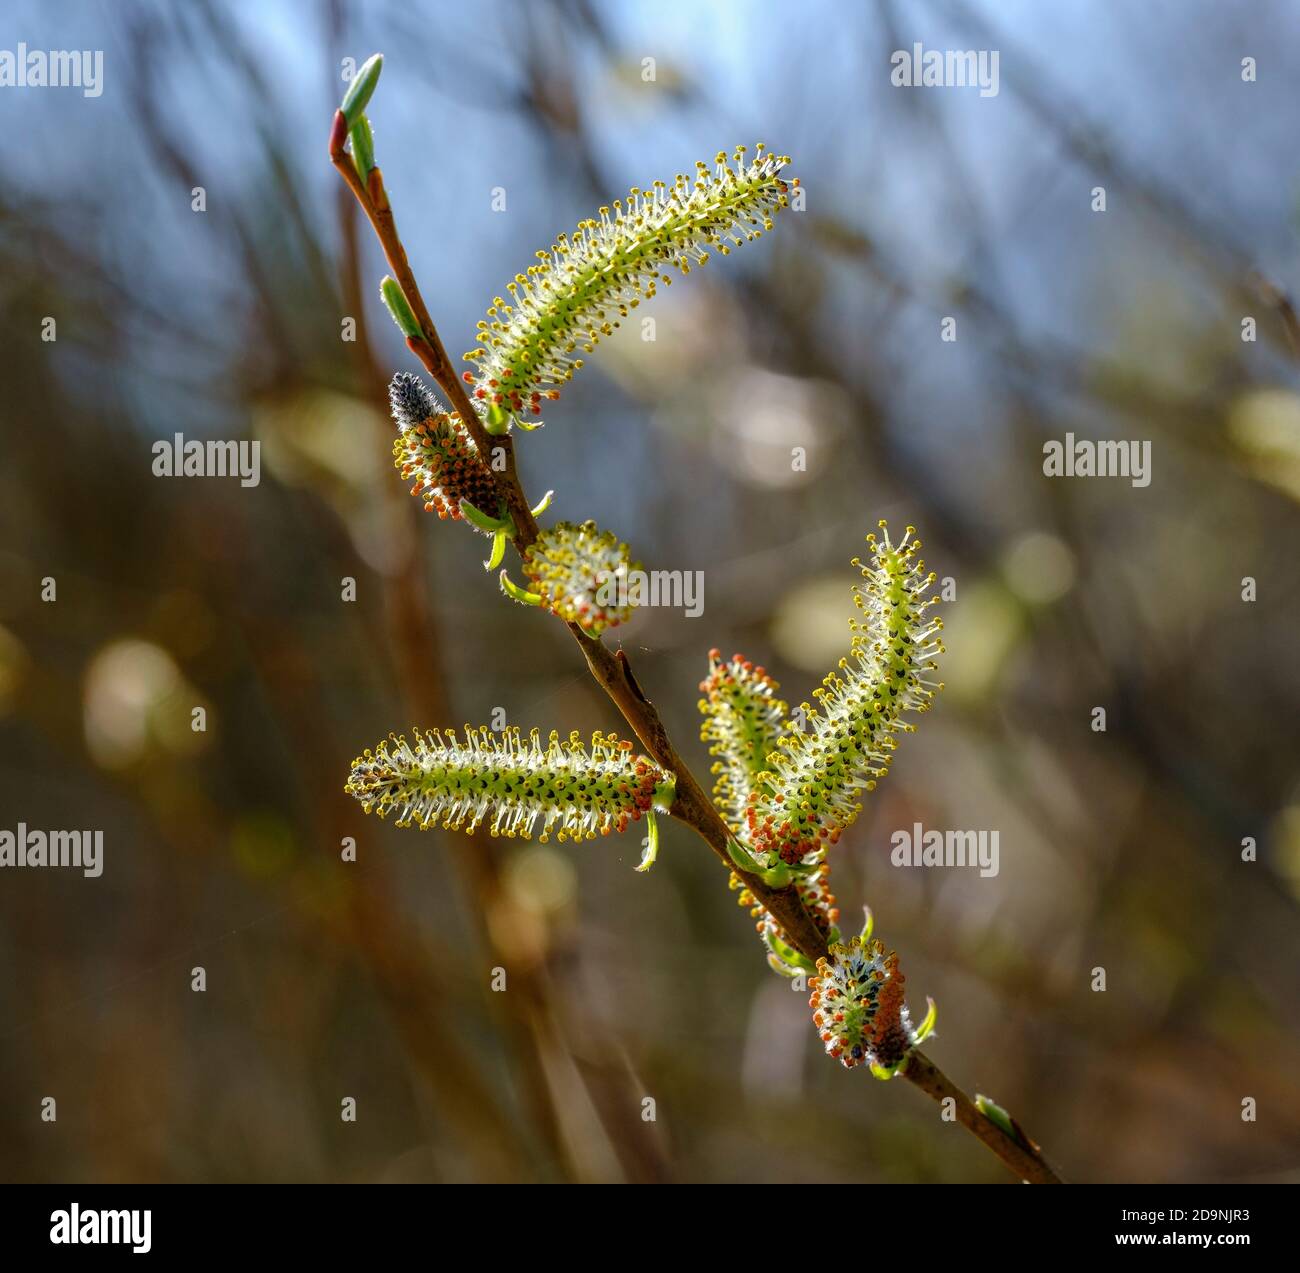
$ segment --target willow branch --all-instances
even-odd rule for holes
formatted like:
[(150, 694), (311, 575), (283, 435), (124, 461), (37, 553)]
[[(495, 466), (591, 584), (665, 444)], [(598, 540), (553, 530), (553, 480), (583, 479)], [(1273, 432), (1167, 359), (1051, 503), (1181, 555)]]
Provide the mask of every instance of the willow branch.
[(1022, 1181), (1033, 1184), (1064, 1184), (1064, 1180), (1047, 1161), (1039, 1148), (1017, 1125), (1018, 1137), (1009, 1135), (981, 1111), (969, 1097), (959, 1088), (920, 1050), (914, 1050), (900, 1074), (936, 1102), (942, 1104), (951, 1099), (957, 1121), (980, 1140)]
[[(789, 943), (813, 963), (828, 955), (827, 943), (806, 910), (793, 884), (776, 890), (752, 874), (738, 870), (726, 848), (731, 836), (725, 822), (671, 741), (656, 708), (642, 691), (624, 651), (614, 652), (573, 623), (567, 624), (591, 672), (654, 761), (676, 777), (676, 793), (670, 815), (698, 832), (729, 872), (736, 874), (781, 927)], [(455, 371), (422, 296), (399, 235), (380, 169), (374, 167), (363, 182), (344, 144), (348, 133), (342, 112), (338, 112), (330, 134), (329, 158), (363, 209), (375, 233), (394, 279), (400, 286), (420, 328), (420, 337), (409, 336), (406, 342), (447, 397), (483, 456), (500, 448), (505, 461), (504, 470), (493, 469), (499, 495), (512, 514), (517, 532), (512, 543), (520, 554), (538, 537), (538, 528), (517, 474), (510, 435), (489, 435)], [(1017, 1141), (992, 1121), (922, 1053), (915, 1050), (900, 1075), (940, 1104), (951, 1098), (957, 1121), (985, 1144), (1018, 1178), (1033, 1183), (1062, 1183), (1027, 1137)]]

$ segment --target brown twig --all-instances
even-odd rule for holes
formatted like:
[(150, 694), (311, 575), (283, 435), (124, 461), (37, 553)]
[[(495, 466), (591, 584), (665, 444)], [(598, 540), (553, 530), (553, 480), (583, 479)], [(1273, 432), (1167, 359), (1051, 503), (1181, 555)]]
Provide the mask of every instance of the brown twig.
[[(624, 651), (615, 652), (571, 622), (567, 625), (581, 649), (589, 669), (653, 759), (676, 778), (676, 795), (670, 815), (694, 829), (709, 845), (728, 870), (734, 872), (781, 927), (790, 944), (813, 963), (827, 955), (827, 943), (808, 914), (793, 884), (776, 890), (754, 876), (737, 869), (726, 848), (731, 836), (726, 824), (673, 745), (652, 702), (643, 694)], [(408, 337), (407, 344), (446, 395), (484, 457), (501, 448), (505, 469), (494, 470), (499, 496), (510, 511), (517, 531), (513, 543), (520, 553), (537, 539), (538, 527), (517, 475), (510, 436), (488, 434), (451, 362), (421, 295), (396, 227), (380, 169), (372, 169), (364, 183), (344, 145), (348, 133), (342, 112), (336, 114), (331, 131), (328, 155), (369, 219), (391, 270), (420, 326), (421, 337)], [(1023, 1180), (1032, 1183), (1062, 1183), (1026, 1136), (1019, 1142), (994, 1123), (921, 1052), (915, 1051), (900, 1074), (941, 1105), (950, 1100), (957, 1119)]]
[(1249, 277), (1249, 283), (1263, 301), (1276, 311), (1282, 323), (1292, 357), (1300, 361), (1300, 320), (1290, 295), (1280, 286), (1260, 271), (1256, 270)]

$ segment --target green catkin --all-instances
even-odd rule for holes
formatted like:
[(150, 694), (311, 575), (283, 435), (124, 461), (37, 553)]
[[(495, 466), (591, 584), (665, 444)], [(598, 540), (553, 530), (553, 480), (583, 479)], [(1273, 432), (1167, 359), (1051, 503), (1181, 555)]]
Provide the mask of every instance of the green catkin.
[(866, 1063), (878, 1078), (889, 1079), (902, 1067), (912, 1049), (932, 1033), (935, 1017), (933, 1000), (923, 1024), (914, 1028), (905, 1000), (904, 979), (896, 953), (888, 952), (879, 940), (854, 937), (846, 944), (832, 943), (828, 955), (817, 962), (817, 975), (809, 980), (812, 1022), (828, 1054), (849, 1069)]
[(630, 548), (609, 531), (601, 531), (593, 520), (577, 525), (564, 521), (544, 530), (523, 554), (522, 565), (531, 595), (540, 598), (540, 605), (564, 621), (575, 623), (593, 637), (628, 620), (636, 606), (630, 577), (641, 572), (641, 564), (632, 560)]
[(565, 742), (553, 731), (544, 744), (537, 729), (525, 736), (514, 726), (500, 731), (466, 726), (459, 737), (455, 730), (414, 730), (411, 738), (392, 736), (354, 760), (346, 790), (367, 810), (383, 818), (392, 813), (398, 826), (473, 831), (485, 825), (490, 834), (529, 839), (536, 832), (543, 843), (550, 837), (580, 841), (623, 830), (644, 815), (669, 808), (674, 781), (648, 759), (634, 754), (630, 743), (596, 732), (588, 749), (575, 731)]
[(572, 236), (563, 234), (506, 288), (510, 300), (497, 296), (478, 329), (479, 347), (464, 355), (477, 369), (463, 374), (485, 411), (494, 406), (508, 412), (512, 419), (539, 413), (542, 398), (555, 398), (602, 338), (610, 335), (635, 307), (672, 281), (666, 270), (674, 266), (684, 275), (708, 260), (713, 251), (724, 255), (773, 227), (775, 214), (789, 205), (789, 194), (799, 181), (779, 176), (790, 159), (770, 153), (759, 143), (755, 159), (745, 162), (746, 148), (736, 148), (731, 165), (725, 152), (718, 152), (713, 169), (700, 161), (693, 179), (680, 174), (671, 186), (657, 180), (647, 191), (633, 187), (628, 198), (599, 209), (599, 216), (581, 222)]
[(853, 621), (850, 653), (814, 694), (821, 711), (806, 707), (808, 730), (788, 734), (768, 756), (767, 771), (755, 781), (746, 813), (747, 845), (762, 865), (808, 866), (819, 861), (862, 810), (858, 796), (887, 774), (898, 735), (915, 730), (904, 714), (928, 711), (935, 692), (943, 686), (929, 678), (941, 651), (941, 622), (929, 613), (936, 600), (925, 596), (935, 578), (916, 557), (920, 545), (911, 526), (895, 545), (882, 521), (882, 541), (869, 534), (870, 559), (860, 566), (864, 581), (855, 588), (855, 601), (864, 618)]
[(763, 670), (738, 653), (725, 663), (718, 649), (709, 652), (709, 674), (701, 683), (699, 709), (704, 717), (700, 735), (715, 760), (711, 771), (715, 777), (713, 799), (734, 834), (742, 829), (753, 782), (766, 768), (767, 755), (778, 745), (787, 726), (788, 705), (777, 696), (778, 684)]
[(440, 519), (462, 520), (461, 500), (488, 514), (500, 505), (494, 475), (480, 456), (476, 444), (457, 415), (445, 411), (418, 376), (405, 372), (394, 375), (389, 387), (390, 406), (399, 431), (393, 445), (394, 464), (404, 480), (411, 482), (411, 494), (421, 499), (427, 511), (436, 512)]

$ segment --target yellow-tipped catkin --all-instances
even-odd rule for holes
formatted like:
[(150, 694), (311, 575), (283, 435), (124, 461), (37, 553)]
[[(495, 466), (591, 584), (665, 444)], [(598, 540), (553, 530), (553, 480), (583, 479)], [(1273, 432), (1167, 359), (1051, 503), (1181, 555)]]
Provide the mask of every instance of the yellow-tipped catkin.
[(591, 520), (578, 525), (563, 521), (544, 530), (524, 552), (522, 562), (529, 589), (543, 607), (566, 622), (576, 623), (593, 637), (628, 620), (636, 607), (629, 577), (642, 568), (632, 560), (630, 548), (609, 531), (603, 531)]
[(494, 476), (458, 416), (443, 410), (419, 377), (409, 373), (397, 373), (389, 385), (391, 411), (399, 430), (393, 446), (394, 462), (404, 480), (412, 482), (411, 493), (422, 499), (426, 510), (436, 512), (440, 518), (462, 519), (461, 503), (462, 499), (492, 516), (500, 504)]
[(599, 209), (598, 216), (581, 222), (572, 236), (563, 234), (506, 288), (508, 298), (498, 296), (479, 325), (479, 347), (465, 355), (477, 370), (463, 374), (484, 409), (494, 405), (515, 417), (539, 413), (542, 398), (554, 398), (603, 337), (609, 336), (630, 311), (671, 281), (670, 266), (685, 274), (716, 252), (723, 255), (772, 228), (774, 216), (789, 204), (789, 193), (799, 182), (780, 176), (789, 158), (771, 154), (761, 144), (750, 161), (743, 146), (730, 157), (720, 151), (712, 168), (701, 160), (692, 178), (680, 174), (671, 185), (656, 180), (648, 189), (632, 188), (628, 198)]
[(768, 753), (777, 746), (786, 727), (787, 704), (777, 696), (778, 684), (762, 669), (738, 653), (725, 662), (718, 649), (709, 652), (709, 674), (700, 684), (699, 708), (704, 717), (700, 738), (710, 745), (710, 755), (716, 758), (712, 770), (715, 777), (713, 798), (734, 833), (741, 830), (754, 780), (765, 770)]
[(355, 760), (345, 790), (382, 818), (393, 812), (397, 826), (473, 831), (485, 824), (492, 835), (549, 838), (583, 840), (626, 829), (628, 824), (655, 810), (666, 811), (673, 797), (673, 780), (648, 759), (633, 753), (631, 744), (597, 732), (587, 748), (575, 731), (563, 742), (554, 731), (544, 744), (536, 729), (526, 736), (513, 726), (498, 732), (466, 726), (461, 737), (453, 730), (413, 730), (411, 740), (393, 735)]
[(920, 546), (911, 526), (896, 545), (882, 521), (882, 539), (869, 535), (870, 558), (860, 565), (863, 581), (855, 589), (855, 599), (863, 618), (853, 621), (850, 651), (815, 693), (820, 709), (808, 711), (806, 731), (792, 730), (769, 755), (766, 773), (755, 781), (746, 815), (747, 845), (762, 864), (808, 865), (817, 862), (860, 813), (859, 793), (870, 791), (887, 772), (898, 735), (915, 729), (903, 714), (926, 712), (939, 685), (931, 677), (941, 650), (941, 622), (930, 613), (936, 599), (925, 597), (935, 579), (916, 556)]
[(867, 1063), (880, 1078), (891, 1078), (911, 1052), (932, 1031), (934, 1018), (933, 1003), (921, 1027), (914, 1027), (905, 1001), (904, 980), (896, 953), (886, 951), (880, 940), (853, 938), (848, 944), (832, 944), (828, 955), (817, 962), (817, 975), (809, 980), (813, 1024), (828, 1054), (849, 1069)]

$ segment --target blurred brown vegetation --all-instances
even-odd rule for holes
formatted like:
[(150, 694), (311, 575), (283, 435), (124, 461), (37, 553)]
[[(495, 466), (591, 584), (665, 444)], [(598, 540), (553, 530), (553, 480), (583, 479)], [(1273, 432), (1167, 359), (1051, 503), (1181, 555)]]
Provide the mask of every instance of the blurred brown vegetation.
[[(586, 0), (456, 5), (167, 5), (111, 7), (20, 5), (6, 14), (4, 46), (105, 48), (106, 93), (2, 90), (0, 218), (0, 825), (103, 828), (104, 876), (9, 871), (0, 880), (0, 1176), (7, 1180), (1003, 1180), (1002, 1167), (904, 1084), (874, 1084), (821, 1058), (800, 996), (772, 977), (713, 857), (681, 827), (668, 826), (657, 869), (637, 877), (635, 836), (570, 849), (402, 832), (368, 819), (340, 791), (352, 755), (395, 728), (486, 720), (498, 706), (521, 727), (623, 730), (558, 626), (505, 603), (482, 570), (483, 540), (420, 513), (391, 469), (383, 384), (410, 360), (376, 302), (381, 260), (324, 158), (342, 57), (388, 56), (372, 114), (380, 160), (425, 294), (452, 350), (532, 250), (623, 189), (756, 138), (794, 155), (809, 209), (657, 302), (655, 341), (620, 332), (517, 449), (529, 490), (558, 489), (553, 517), (594, 517), (629, 540), (649, 567), (705, 571), (704, 617), (646, 610), (618, 634), (698, 773), (696, 687), (712, 644), (765, 662), (799, 702), (840, 653), (860, 537), (882, 516), (920, 526), (930, 564), (955, 582), (943, 696), (835, 857), (835, 888), (848, 915), (868, 899), (915, 992), (941, 1005), (934, 1056), (959, 1083), (1004, 1102), (1075, 1180), (1280, 1179), (1300, 1164), (1297, 914), (1300, 880), (1296, 633), (1300, 378), (1273, 287), (1300, 285), (1294, 133), (1299, 79), (1286, 5), (1069, 6), (1050, 15), (987, 5), (617, 6)], [(887, 55), (912, 45), (1001, 50), (1001, 94), (891, 89)], [(1152, 485), (1043, 478), (1041, 444), (1065, 434), (1151, 440)], [(1000, 875), (891, 868), (889, 833), (914, 824), (1000, 831)], [(174, 434), (260, 439), (263, 482), (152, 477), (150, 445)]]

